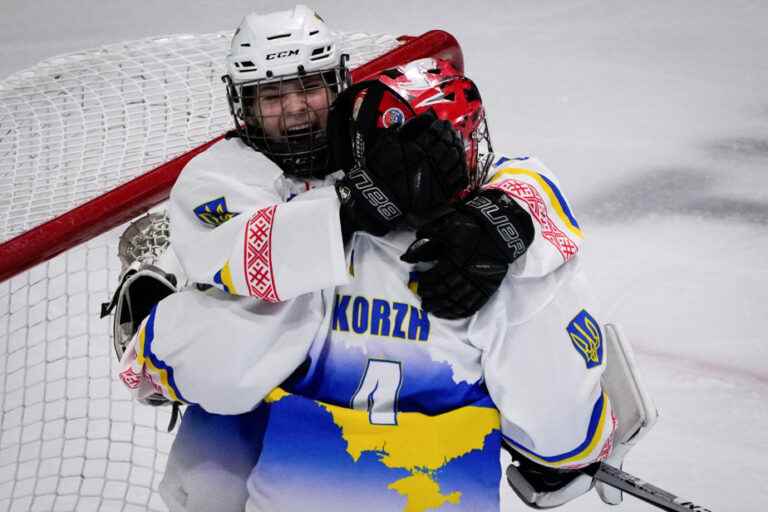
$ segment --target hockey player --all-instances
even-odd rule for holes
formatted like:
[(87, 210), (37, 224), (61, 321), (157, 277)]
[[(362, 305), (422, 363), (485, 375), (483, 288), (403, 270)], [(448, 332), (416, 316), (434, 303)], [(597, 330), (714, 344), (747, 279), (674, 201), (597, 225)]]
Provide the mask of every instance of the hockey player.
[[(441, 125), (419, 120), (378, 137), (385, 124), (402, 115), (425, 92), (451, 103), (458, 94), (482, 114), (482, 105), (464, 79), (442, 76), (439, 84), (412, 83), (415, 76), (428, 77), (437, 61), (398, 70), (407, 78), (394, 85), (408, 101), (387, 108), (367, 89), (355, 92), (351, 133), (357, 153), (344, 163), (345, 178), (321, 176), (328, 145), (322, 132), (329, 119), (321, 112), (341, 87), (342, 68), (326, 64), (336, 62), (333, 38), (311, 12), (298, 7), (294, 11), (247, 17), (235, 36), (229, 60), (229, 93), (240, 137), (221, 142), (189, 163), (171, 197), (172, 242), (191, 281), (214, 285), (206, 291), (188, 289), (164, 299), (142, 323), (123, 356), (122, 379), (139, 398), (153, 392), (190, 405), (173, 450), (162, 492), (172, 510), (240, 510), (247, 494), (241, 483), (247, 478), (248, 510), (290, 510), (317, 509), (424, 510), (453, 505), (455, 509), (498, 510), (499, 454), (502, 439), (534, 464), (535, 471), (520, 468), (521, 475), (541, 474), (540, 468), (577, 468), (608, 456), (614, 425), (610, 402), (599, 382), (605, 362), (602, 331), (578, 267), (579, 228), (552, 175), (534, 159), (496, 156), (481, 189), (448, 206), (446, 193), (426, 196), (445, 206), (434, 218), (420, 215), (430, 210), (414, 200), (409, 180), (384, 182), (385, 166), (401, 177), (422, 166), (431, 191), (450, 191), (456, 159), (450, 159), (451, 140), (441, 147), (451, 162), (445, 174), (436, 173), (431, 145)], [(287, 61), (271, 68), (266, 56), (292, 52), (265, 45), (283, 35), (310, 56), (318, 48), (330, 48), (327, 63)], [(530, 498), (533, 505), (555, 505), (589, 489), (589, 478), (565, 479)], [(282, 102), (274, 123), (267, 121), (265, 85), (305, 106), (290, 112)], [(489, 302), (481, 309), (445, 293), (463, 288)], [(313, 76), (326, 98), (311, 100), (299, 88)], [(410, 213), (421, 227), (415, 244), (413, 232), (399, 228)], [(480, 153), (470, 151), (470, 168), (482, 172)], [(387, 159), (378, 142), (400, 152), (400, 159)], [(402, 260), (410, 261), (439, 261), (431, 270)], [(433, 297), (443, 318), (425, 311)], [(452, 101), (441, 84), (457, 86)], [(253, 83), (241, 77), (251, 62)], [(342, 242), (342, 222), (350, 236), (345, 248)], [(478, 129), (464, 143), (483, 137)], [(520, 245), (531, 244), (522, 258)], [(344, 481), (343, 498), (335, 489)]]

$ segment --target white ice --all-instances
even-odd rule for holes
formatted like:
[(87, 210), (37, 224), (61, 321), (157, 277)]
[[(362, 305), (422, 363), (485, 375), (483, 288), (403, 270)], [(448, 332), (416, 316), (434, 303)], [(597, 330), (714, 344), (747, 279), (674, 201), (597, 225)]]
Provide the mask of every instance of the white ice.
[[(597, 293), (605, 307), (602, 319), (622, 324), (634, 345), (640, 364), (662, 415), (655, 429), (629, 456), (624, 469), (717, 511), (755, 511), (768, 501), (768, 337), (763, 329), (768, 309), (768, 7), (766, 0), (577, 1), (413, 2), (409, 1), (365, 2), (318, 0), (312, 5), (333, 25), (343, 30), (416, 34), (437, 27), (455, 34), (463, 47), (467, 72), (479, 84), (489, 113), (494, 144), (505, 152), (537, 155), (559, 175), (587, 235), (587, 265)], [(50, 56), (119, 41), (169, 33), (206, 33), (235, 27), (244, 13), (256, 7), (268, 10), (288, 5), (284, 2), (147, 1), (127, 0), (94, 1), (4, 0), (0, 6), (0, 79)], [(593, 494), (562, 507), (563, 512), (602, 510), (603, 506)], [(650, 511), (650, 506), (627, 497), (620, 511)], [(509, 497), (508, 509), (521, 510), (526, 507)]]

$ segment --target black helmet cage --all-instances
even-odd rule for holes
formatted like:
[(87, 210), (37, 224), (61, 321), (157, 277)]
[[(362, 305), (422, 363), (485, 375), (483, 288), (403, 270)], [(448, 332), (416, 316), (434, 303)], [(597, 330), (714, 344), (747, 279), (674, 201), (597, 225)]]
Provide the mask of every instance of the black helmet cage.
[[(227, 74), (221, 78), (226, 83), (227, 97), (237, 133), (244, 142), (277, 163), (285, 174), (301, 178), (322, 177), (329, 173), (329, 153), (326, 126), (321, 125), (313, 116), (327, 119), (330, 108), (335, 98), (351, 81), (346, 65), (348, 55), (343, 54), (337, 66), (327, 70), (307, 72), (300, 66), (296, 73), (275, 78), (269, 77), (234, 84)], [(267, 135), (264, 129), (265, 116), (262, 110), (263, 93), (267, 93), (270, 100), (282, 102), (288, 94), (302, 94), (305, 98), (306, 127), (294, 133), (282, 133), (276, 137)], [(321, 90), (326, 96), (323, 109), (312, 109), (306, 102), (306, 96), (316, 93)], [(286, 127), (286, 113), (281, 107), (276, 117), (283, 117), (278, 122), (280, 126)], [(287, 116), (301, 116), (301, 112), (291, 112)]]

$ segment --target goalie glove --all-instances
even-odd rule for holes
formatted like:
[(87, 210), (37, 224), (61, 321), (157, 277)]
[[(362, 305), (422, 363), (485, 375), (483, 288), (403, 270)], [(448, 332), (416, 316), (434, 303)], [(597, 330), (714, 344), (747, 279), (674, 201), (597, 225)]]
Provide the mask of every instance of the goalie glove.
[(508, 270), (508, 265), (524, 254), (534, 237), (534, 228), (530, 215), (500, 190), (480, 191), (468, 200), (447, 209), (447, 213), (424, 225), (416, 232), (417, 239), (400, 258), (407, 263), (436, 262), (432, 268), (418, 273), (417, 293), (422, 297), (422, 308), (440, 318), (457, 319), (469, 317), (479, 310), (498, 289)]
[(121, 262), (121, 273), (120, 282), (110, 301), (101, 305), (101, 318), (108, 317), (114, 310), (113, 329), (113, 343), (117, 359), (121, 359), (128, 343), (138, 329), (141, 322), (149, 313), (152, 307), (165, 297), (180, 290), (186, 281), (183, 271), (170, 245), (170, 231), (169, 218), (165, 212), (157, 212), (147, 214), (132, 222), (121, 235), (118, 247), (118, 256)]
[[(183, 271), (169, 244), (169, 219), (164, 213), (150, 213), (132, 222), (120, 237), (118, 252), (122, 267), (120, 282), (110, 301), (102, 304), (100, 317), (105, 318), (114, 312), (112, 342), (118, 361), (122, 360), (128, 344), (137, 331), (142, 321), (150, 312), (153, 306), (167, 296), (180, 290), (186, 281)], [(169, 405), (170, 401), (157, 392), (139, 400), (144, 404), (156, 406)], [(169, 429), (171, 432), (178, 416), (178, 404), (174, 403)]]

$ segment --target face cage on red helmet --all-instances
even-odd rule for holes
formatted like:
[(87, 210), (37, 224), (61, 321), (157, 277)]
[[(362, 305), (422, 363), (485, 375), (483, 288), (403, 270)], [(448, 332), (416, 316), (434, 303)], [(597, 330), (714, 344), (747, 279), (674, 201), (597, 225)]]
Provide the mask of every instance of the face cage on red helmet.
[[(343, 59), (338, 67), (320, 72), (285, 75), (277, 79), (259, 79), (234, 85), (228, 76), (223, 77), (227, 87), (227, 95), (236, 130), (243, 141), (278, 164), (285, 174), (302, 178), (325, 176), (328, 172), (329, 151), (326, 131), (328, 112), (336, 96), (348, 81)], [(292, 112), (285, 112), (290, 104), (300, 106)], [(294, 134), (290, 132), (291, 127), (299, 128)], [(266, 110), (275, 110), (277, 114), (273, 115)]]
[(493, 152), (487, 122), (483, 111), (480, 121), (475, 128), (469, 135), (469, 138), (462, 137), (465, 142), (465, 148), (468, 165), (469, 179), (469, 189), (474, 190), (480, 187), (486, 180), (493, 158)]

